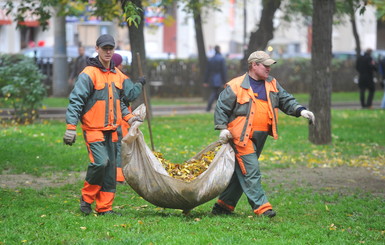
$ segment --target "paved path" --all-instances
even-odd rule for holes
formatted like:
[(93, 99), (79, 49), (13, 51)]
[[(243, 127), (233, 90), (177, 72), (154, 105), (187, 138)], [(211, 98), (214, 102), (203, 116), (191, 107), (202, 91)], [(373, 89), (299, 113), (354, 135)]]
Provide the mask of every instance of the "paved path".
[[(153, 116), (164, 116), (175, 115), (194, 114), (207, 113), (205, 110), (206, 105), (168, 105), (166, 106), (152, 106)], [(65, 114), (66, 108), (49, 108), (45, 109), (40, 109), (40, 118), (47, 119), (65, 119)], [(358, 102), (354, 103), (348, 102), (350, 103), (338, 103), (332, 104), (332, 109), (360, 109), (361, 107)], [(8, 109), (0, 109), (0, 119), (8, 119), (12, 117), (12, 110)], [(380, 102), (374, 102), (373, 109), (380, 109)]]

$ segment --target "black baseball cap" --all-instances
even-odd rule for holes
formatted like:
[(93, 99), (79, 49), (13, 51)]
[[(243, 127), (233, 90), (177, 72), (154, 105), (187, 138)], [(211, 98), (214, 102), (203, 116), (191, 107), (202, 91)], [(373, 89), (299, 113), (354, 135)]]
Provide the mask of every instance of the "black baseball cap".
[(102, 35), (98, 38), (96, 42), (96, 46), (100, 47), (109, 46), (115, 47), (115, 43), (114, 39), (111, 35), (107, 34), (104, 34)]

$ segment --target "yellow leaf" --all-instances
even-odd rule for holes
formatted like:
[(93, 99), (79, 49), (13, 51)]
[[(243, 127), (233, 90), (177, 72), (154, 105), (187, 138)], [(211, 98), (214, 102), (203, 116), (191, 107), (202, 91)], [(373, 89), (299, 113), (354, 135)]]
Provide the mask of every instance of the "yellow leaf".
[(335, 230), (338, 228), (333, 224), (331, 224), (329, 228), (331, 230)]

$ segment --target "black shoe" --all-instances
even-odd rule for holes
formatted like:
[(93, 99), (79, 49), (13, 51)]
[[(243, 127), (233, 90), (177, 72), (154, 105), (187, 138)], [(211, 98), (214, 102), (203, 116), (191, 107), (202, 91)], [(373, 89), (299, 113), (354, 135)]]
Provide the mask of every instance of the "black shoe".
[(268, 210), (263, 213), (262, 212), (262, 216), (266, 217), (271, 218), (275, 216), (276, 216), (276, 212), (274, 210), (270, 209)]
[(122, 214), (118, 212), (112, 211), (114, 210), (108, 210), (110, 211), (102, 212), (98, 212), (98, 215), (111, 215), (122, 216)]
[(84, 201), (82, 197), (80, 199), (80, 211), (87, 215), (91, 213), (92, 211), (91, 204), (88, 203)]
[(231, 215), (232, 213), (232, 212), (222, 207), (217, 203), (215, 203), (213, 208), (212, 209), (212, 214), (217, 215)]

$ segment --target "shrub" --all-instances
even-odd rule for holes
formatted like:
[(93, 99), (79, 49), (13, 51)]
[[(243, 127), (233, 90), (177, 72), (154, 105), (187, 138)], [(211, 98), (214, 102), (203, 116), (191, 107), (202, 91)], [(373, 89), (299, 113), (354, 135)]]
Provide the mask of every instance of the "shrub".
[(0, 55), (0, 81), (1, 91), (6, 101), (9, 101), (14, 110), (16, 123), (23, 124), (32, 123), (38, 116), (38, 109), (42, 106), (42, 102), (47, 93), (47, 90), (41, 81), (46, 77), (39, 70), (32, 59), (21, 55)]

